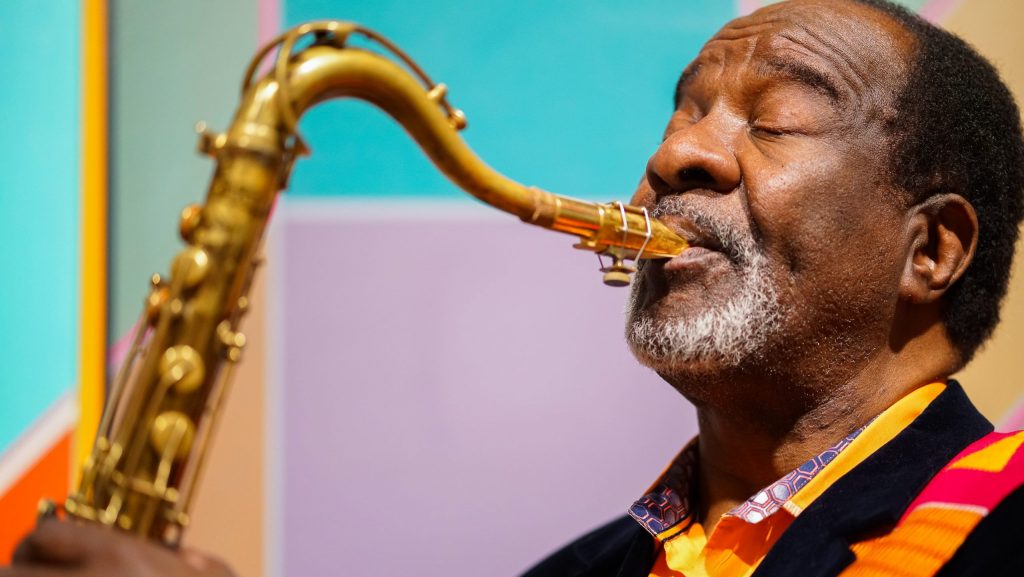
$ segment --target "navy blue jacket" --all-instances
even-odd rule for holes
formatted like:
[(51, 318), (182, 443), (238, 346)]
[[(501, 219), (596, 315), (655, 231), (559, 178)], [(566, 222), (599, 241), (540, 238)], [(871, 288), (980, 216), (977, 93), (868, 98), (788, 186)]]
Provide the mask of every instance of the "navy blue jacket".
[[(904, 431), (836, 482), (796, 518), (755, 571), (754, 577), (796, 576), (821, 577), (837, 575), (855, 559), (849, 545), (861, 536), (883, 532), (894, 526), (909, 505), (935, 474), (961, 451), (993, 429), (992, 424), (979, 413), (956, 382), (952, 382)], [(625, 515), (567, 545), (525, 573), (522, 577), (648, 577), (658, 552), (653, 537), (631, 518)], [(940, 573), (939, 577), (969, 576), (1024, 577), (1024, 487), (1019, 488), (983, 519)]]

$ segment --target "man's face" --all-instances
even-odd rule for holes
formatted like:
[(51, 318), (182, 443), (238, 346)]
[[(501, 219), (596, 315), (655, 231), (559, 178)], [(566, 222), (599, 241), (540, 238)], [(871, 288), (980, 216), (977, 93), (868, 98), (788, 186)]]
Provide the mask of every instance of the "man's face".
[(626, 334), (639, 360), (665, 375), (701, 375), (732, 370), (786, 371), (775, 365), (802, 356), (849, 354), (865, 356), (884, 343), (897, 299), (897, 280), (903, 267), (900, 234), (904, 215), (901, 200), (888, 184), (889, 157), (885, 128), (914, 46), (901, 27), (874, 10), (847, 2), (808, 0), (775, 5), (729, 24), (707, 43), (680, 78), (676, 108), (633, 201), (647, 207), (694, 246), (670, 261), (646, 262), (633, 288)]

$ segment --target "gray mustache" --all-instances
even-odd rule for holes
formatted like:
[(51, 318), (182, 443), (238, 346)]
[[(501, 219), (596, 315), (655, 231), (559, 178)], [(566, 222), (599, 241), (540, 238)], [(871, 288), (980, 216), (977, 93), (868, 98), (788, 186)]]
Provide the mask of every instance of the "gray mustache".
[(732, 261), (742, 265), (749, 263), (760, 254), (757, 245), (749, 235), (742, 233), (729, 224), (695, 208), (679, 196), (667, 196), (660, 199), (650, 214), (656, 218), (661, 218), (667, 216), (676, 216), (683, 217), (696, 227), (701, 235), (714, 240), (722, 247), (722, 252)]

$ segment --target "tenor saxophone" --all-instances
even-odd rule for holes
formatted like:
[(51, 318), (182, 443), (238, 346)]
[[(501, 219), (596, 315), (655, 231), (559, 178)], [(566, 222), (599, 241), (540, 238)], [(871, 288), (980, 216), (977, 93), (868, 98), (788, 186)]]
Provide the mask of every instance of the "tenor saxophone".
[[(243, 80), (242, 101), (226, 133), (214, 134), (200, 127), (199, 150), (215, 159), (215, 169), (204, 204), (186, 207), (178, 225), (186, 246), (172, 260), (167, 278), (154, 274), (132, 348), (111, 389), (91, 454), (84, 463), (79, 485), (63, 505), (67, 515), (116, 527), (175, 547), (180, 543), (205, 457), (228, 390), (232, 370), (240, 359), (246, 340), (238, 325), (249, 307), (248, 292), (258, 264), (259, 248), (277, 193), (285, 188), (295, 161), (309, 152), (296, 126), (302, 112), (326, 99), (348, 97), (370, 101), (398, 121), (448, 178), (480, 200), (534, 225), (578, 236), (577, 248), (598, 253), (607, 285), (627, 285), (636, 260), (677, 256), (687, 243), (643, 209), (618, 202), (596, 203), (565, 197), (514, 182), (491, 169), (468, 148), (457, 132), (466, 126), (466, 116), (448, 102), (445, 84), (435, 84), (412, 59), (381, 35), (351, 22), (326, 21), (303, 24), (277, 37), (254, 56)], [(352, 47), (349, 40), (361, 35), (373, 49)]]

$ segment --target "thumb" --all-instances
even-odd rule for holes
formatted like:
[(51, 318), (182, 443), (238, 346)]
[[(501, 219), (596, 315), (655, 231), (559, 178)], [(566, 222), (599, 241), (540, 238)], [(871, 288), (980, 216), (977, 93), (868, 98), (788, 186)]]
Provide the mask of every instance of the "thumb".
[(213, 577), (235, 577), (234, 573), (225, 563), (218, 559), (195, 550), (189, 549), (185, 549), (181, 553), (185, 563), (204, 576)]
[(68, 565), (82, 561), (93, 546), (95, 527), (86, 527), (53, 519), (45, 518), (40, 520), (36, 528), (20, 542), (13, 556), (13, 563), (18, 564), (38, 563)]

